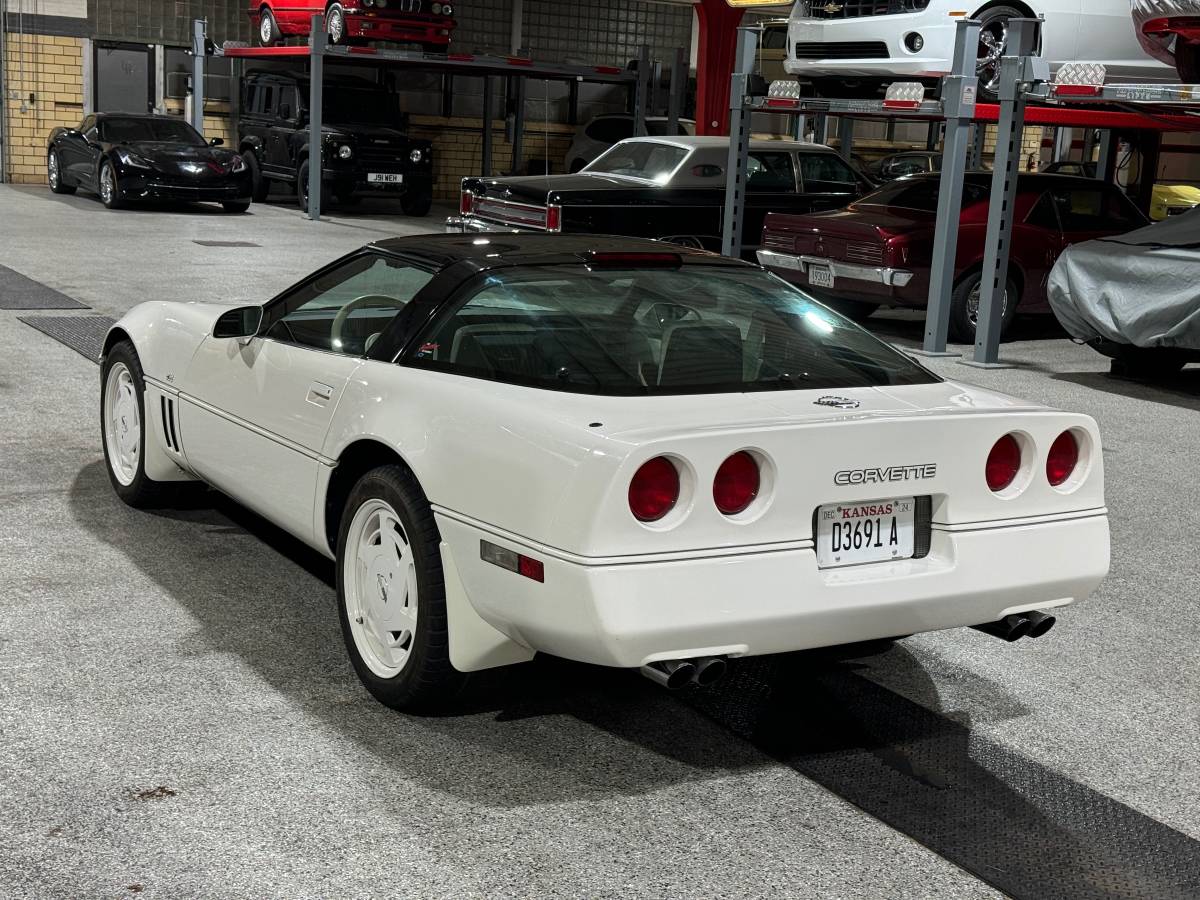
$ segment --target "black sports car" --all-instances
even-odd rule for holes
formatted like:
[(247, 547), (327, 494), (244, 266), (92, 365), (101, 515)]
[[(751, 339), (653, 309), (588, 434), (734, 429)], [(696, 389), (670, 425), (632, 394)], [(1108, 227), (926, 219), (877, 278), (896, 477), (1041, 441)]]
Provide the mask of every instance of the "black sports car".
[(56, 128), (50, 135), (47, 159), (49, 185), (55, 193), (69, 194), (80, 188), (97, 193), (108, 208), (118, 208), (132, 200), (219, 201), (229, 212), (243, 212), (251, 205), (252, 181), (248, 166), (239, 154), (219, 147), (219, 138), (210, 145), (195, 129), (179, 118), (161, 115), (100, 113), (85, 117), (78, 128)]

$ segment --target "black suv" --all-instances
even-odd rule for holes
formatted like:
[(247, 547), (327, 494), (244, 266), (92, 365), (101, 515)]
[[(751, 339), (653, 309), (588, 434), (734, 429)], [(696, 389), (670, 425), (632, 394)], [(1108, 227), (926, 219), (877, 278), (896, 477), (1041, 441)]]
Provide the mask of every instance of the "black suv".
[[(354, 203), (366, 192), (387, 192), (398, 196), (405, 214), (422, 217), (428, 213), (432, 202), (432, 155), (430, 142), (407, 137), (407, 116), (400, 111), (398, 94), (367, 79), (338, 75), (325, 78), (322, 117), (323, 147), (322, 179), (324, 187), (322, 201), (331, 196), (343, 203)], [(254, 200), (265, 201), (272, 181), (293, 183), (300, 206), (307, 211), (309, 171), (309, 81), (303, 75), (251, 72), (244, 79), (238, 146), (254, 178)]]

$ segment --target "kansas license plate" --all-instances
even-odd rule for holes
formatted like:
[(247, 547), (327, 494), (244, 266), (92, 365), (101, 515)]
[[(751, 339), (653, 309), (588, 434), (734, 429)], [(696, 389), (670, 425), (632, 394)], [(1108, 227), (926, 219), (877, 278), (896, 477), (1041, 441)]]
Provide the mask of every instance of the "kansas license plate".
[(828, 266), (814, 265), (810, 264), (807, 269), (807, 275), (809, 283), (815, 287), (832, 288), (836, 285), (832, 269)]
[(390, 184), (403, 182), (403, 175), (391, 173), (368, 173), (367, 178), (368, 183), (386, 183)]
[(819, 568), (829, 568), (911, 558), (915, 551), (915, 497), (905, 497), (819, 507), (817, 518), (817, 557)]

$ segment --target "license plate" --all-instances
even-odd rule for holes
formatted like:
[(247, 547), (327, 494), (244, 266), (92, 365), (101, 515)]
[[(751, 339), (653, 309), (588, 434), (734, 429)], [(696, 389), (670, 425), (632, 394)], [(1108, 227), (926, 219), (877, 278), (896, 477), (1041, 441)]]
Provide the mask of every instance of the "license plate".
[(386, 183), (390, 184), (403, 182), (403, 175), (390, 173), (368, 173), (367, 178), (368, 183)]
[(815, 287), (832, 288), (836, 285), (832, 269), (830, 267), (810, 264), (807, 269), (808, 282)]
[(821, 569), (911, 558), (915, 551), (915, 497), (905, 497), (819, 507), (817, 518), (817, 559)]

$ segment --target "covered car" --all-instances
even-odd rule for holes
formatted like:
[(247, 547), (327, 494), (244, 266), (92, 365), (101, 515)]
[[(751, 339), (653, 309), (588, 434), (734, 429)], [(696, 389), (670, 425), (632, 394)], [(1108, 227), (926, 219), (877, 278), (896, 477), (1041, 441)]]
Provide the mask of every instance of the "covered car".
[(1190, 360), (1200, 361), (1200, 259), (1200, 208), (1124, 235), (1103, 238), (1072, 246), (1063, 253), (1051, 274), (1047, 291), (1052, 308), (1062, 325), (1075, 338), (1089, 343), (1101, 352), (1135, 368), (1176, 370)]

